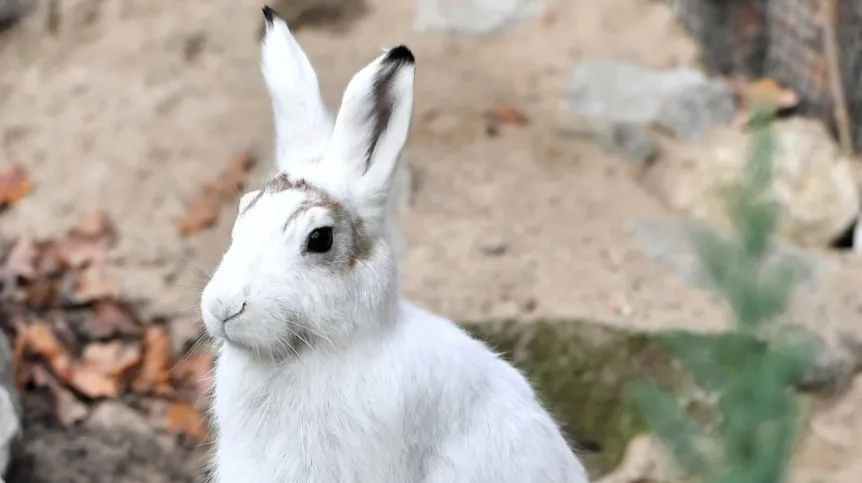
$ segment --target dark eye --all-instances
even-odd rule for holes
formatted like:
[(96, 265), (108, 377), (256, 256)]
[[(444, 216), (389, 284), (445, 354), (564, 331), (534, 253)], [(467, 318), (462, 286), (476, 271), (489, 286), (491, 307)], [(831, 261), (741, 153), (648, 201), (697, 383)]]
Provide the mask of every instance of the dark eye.
[(322, 227), (314, 229), (309, 235), (307, 242), (307, 251), (314, 253), (323, 253), (328, 252), (331, 248), (333, 240), (332, 227)]

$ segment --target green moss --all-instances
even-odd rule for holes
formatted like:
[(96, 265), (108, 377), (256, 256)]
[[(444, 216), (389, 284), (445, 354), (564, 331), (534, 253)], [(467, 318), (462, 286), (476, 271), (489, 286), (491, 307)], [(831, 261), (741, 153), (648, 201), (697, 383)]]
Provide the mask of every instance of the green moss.
[(633, 436), (647, 431), (647, 425), (625, 394), (626, 383), (634, 377), (646, 376), (694, 403), (698, 398), (684, 396), (687, 387), (691, 387), (690, 379), (655, 335), (630, 332), (581, 321), (542, 321), (523, 323), (510, 321), (464, 322), (463, 326), (475, 336), (483, 340), (529, 375), (540, 396), (560, 422), (582, 457), (593, 478), (605, 474), (619, 464), (627, 443)]

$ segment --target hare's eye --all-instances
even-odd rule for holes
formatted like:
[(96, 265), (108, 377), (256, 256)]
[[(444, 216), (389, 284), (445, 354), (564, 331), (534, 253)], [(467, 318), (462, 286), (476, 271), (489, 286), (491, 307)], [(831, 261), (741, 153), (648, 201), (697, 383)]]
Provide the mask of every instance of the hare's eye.
[(313, 230), (309, 235), (307, 241), (307, 251), (314, 253), (323, 253), (327, 252), (331, 249), (333, 238), (332, 227), (321, 227)]

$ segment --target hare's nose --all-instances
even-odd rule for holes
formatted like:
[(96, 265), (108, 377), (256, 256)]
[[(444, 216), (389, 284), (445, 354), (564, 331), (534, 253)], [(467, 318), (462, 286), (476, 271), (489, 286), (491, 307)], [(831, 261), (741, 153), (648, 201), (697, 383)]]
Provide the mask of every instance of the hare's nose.
[(226, 323), (231, 320), (235, 319), (245, 311), (247, 307), (248, 303), (244, 301), (237, 303), (218, 303), (216, 308), (213, 313), (222, 323)]

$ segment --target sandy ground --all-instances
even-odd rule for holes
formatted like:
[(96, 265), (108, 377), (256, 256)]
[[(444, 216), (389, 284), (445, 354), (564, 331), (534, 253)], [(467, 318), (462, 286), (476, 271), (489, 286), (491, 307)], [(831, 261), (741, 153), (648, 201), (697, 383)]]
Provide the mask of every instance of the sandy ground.
[[(463, 37), (413, 32), (413, 0), (369, 0), (369, 12), (341, 34), (305, 28), (296, 35), (317, 68), (327, 103), (335, 108), (348, 79), (385, 45), (408, 43), (418, 58), (417, 103), (413, 135), (405, 155), (414, 172), (413, 205), (404, 227), (407, 243), (404, 270), (406, 292), (414, 301), (446, 315), (462, 319), (509, 315), (579, 317), (650, 328), (676, 326), (721, 327), (723, 314), (713, 301), (643, 255), (629, 228), (634, 219), (675, 216), (639, 184), (626, 165), (588, 142), (560, 137), (555, 129), (576, 122), (562, 103), (573, 62), (586, 58), (621, 58), (652, 68), (695, 64), (697, 49), (675, 24), (666, 6), (649, 0), (551, 1), (545, 14), (502, 35)], [(182, 240), (175, 223), (182, 216), (185, 202), (236, 153), (249, 149), (262, 155), (253, 182), (259, 182), (270, 167), (271, 111), (258, 68), (259, 1), (246, 0), (126, 0), (122, 2), (64, 0), (57, 34), (46, 33), (46, 11), (38, 11), (0, 39), (0, 161), (21, 161), (33, 174), (37, 190), (0, 219), (0, 236), (54, 234), (95, 210), (106, 209), (119, 227), (120, 241), (111, 266), (124, 290), (156, 314), (191, 314), (182, 331), (193, 332), (198, 289), (206, 282), (198, 272), (212, 269), (224, 248), (235, 207), (226, 207), (216, 228)], [(858, 260), (845, 256), (829, 290), (831, 319), (856, 324), (860, 308), (852, 289)], [(531, 119), (526, 127), (505, 126), (497, 136), (488, 136), (481, 113), (502, 103), (514, 105)], [(846, 468), (857, 455), (848, 454), (828, 470)], [(505, 244), (503, 254), (487, 255), (486, 244)], [(855, 415), (854, 425), (862, 429), (862, 415)]]

